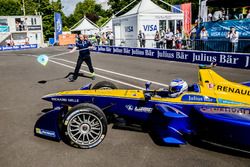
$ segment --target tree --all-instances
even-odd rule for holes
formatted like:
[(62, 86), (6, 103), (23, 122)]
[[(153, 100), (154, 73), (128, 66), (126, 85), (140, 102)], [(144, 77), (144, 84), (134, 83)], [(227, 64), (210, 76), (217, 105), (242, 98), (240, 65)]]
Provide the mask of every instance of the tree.
[(19, 15), (23, 14), (22, 13), (20, 3), (19, 5), (18, 1), (12, 0), (0, 0), (0, 15), (3, 16)]
[[(125, 7), (127, 5), (133, 1), (134, 0), (109, 0), (108, 3), (111, 7), (113, 15), (114, 14), (115, 14)], [(198, 6), (199, 0), (167, 0), (163, 0), (166, 2), (172, 5), (180, 4), (190, 2), (192, 3), (192, 14), (194, 17), (192, 18), (197, 18), (194, 16), (198, 16)], [(167, 10), (171, 11), (171, 7), (163, 3), (158, 0), (152, 0), (154, 3), (158, 5)], [(124, 14), (131, 9), (137, 4), (141, 1), (136, 1), (126, 9), (117, 16)]]

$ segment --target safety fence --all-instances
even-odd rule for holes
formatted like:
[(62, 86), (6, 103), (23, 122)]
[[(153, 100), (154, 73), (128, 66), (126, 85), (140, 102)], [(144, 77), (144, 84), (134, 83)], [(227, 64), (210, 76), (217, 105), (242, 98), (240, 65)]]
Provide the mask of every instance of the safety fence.
[(17, 50), (31, 49), (38, 48), (38, 45), (36, 44), (31, 44), (29, 45), (21, 45), (7, 46), (0, 46), (0, 51), (4, 51)]
[[(156, 41), (153, 39), (145, 39), (144, 43), (146, 48), (152, 48), (171, 49), (178, 49), (189, 50), (208, 51), (227, 52), (246, 53), (250, 53), (250, 39), (239, 39), (239, 40), (235, 49), (232, 49), (235, 47), (231, 46), (234, 44), (229, 41), (229, 40), (225, 38), (226, 39), (210, 39), (206, 40), (194, 39), (189, 39), (181, 40), (181, 43), (178, 41), (173, 40), (169, 41), (163, 39)], [(112, 43), (113, 46), (132, 47), (140, 46), (140, 43), (138, 39), (125, 39), (127, 40), (121, 39), (115, 39)], [(110, 46), (110, 43), (108, 39), (104, 45)], [(98, 45), (95, 40), (93, 43)], [(98, 44), (102, 45), (102, 44), (101, 42)], [(179, 44), (177, 47), (177, 43)]]
[(238, 53), (217, 52), (209, 51), (205, 51), (183, 50), (166, 49), (146, 48), (133, 48), (129, 47), (101, 46), (96, 46), (94, 50), (94, 51), (98, 52), (114, 54), (120, 55), (131, 56), (147, 58), (158, 59), (164, 60), (181, 62), (199, 64), (208, 64), (215, 63), (219, 66), (237, 68), (246, 69), (250, 69), (250, 54)]

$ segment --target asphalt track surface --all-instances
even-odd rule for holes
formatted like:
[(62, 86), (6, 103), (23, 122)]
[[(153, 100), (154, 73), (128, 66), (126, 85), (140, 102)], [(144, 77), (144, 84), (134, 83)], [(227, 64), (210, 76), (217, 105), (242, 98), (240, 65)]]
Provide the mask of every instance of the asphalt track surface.
[[(76, 53), (55, 57), (45, 67), (36, 62), (36, 56), (42, 54), (46, 54), (50, 56), (69, 51), (64, 47), (50, 48), (10, 52), (0, 52), (0, 131), (0, 166), (3, 167), (41, 167), (53, 167), (57, 166), (64, 167), (129, 167), (159, 167), (177, 166), (190, 167), (228, 167), (235, 166), (239, 167), (250, 166), (250, 157), (249, 155), (210, 146), (194, 146), (190, 144), (178, 147), (159, 146), (154, 143), (150, 136), (146, 133), (114, 129), (109, 125), (108, 133), (104, 141), (97, 148), (86, 150), (77, 149), (69, 146), (62, 142), (55, 142), (39, 138), (33, 135), (33, 127), (37, 119), (42, 115), (41, 110), (50, 107), (50, 104), (40, 99), (44, 95), (60, 91), (77, 89), (83, 85), (91, 82), (95, 83), (104, 80), (111, 80), (120, 88), (126, 88), (130, 89), (139, 88), (144, 88), (144, 84), (146, 80), (155, 81), (151, 88), (160, 88), (167, 84), (174, 78), (182, 78), (188, 81), (189, 84), (197, 82), (197, 65), (166, 61), (97, 53), (92, 53), (92, 59), (97, 75), (95, 82), (87, 78), (79, 78), (75, 83), (70, 83), (65, 79), (50, 81), (45, 84), (39, 84), (38, 81), (54, 79), (63, 77), (69, 72), (73, 71), (78, 54)], [(246, 70), (218, 67), (214, 69), (220, 74), (229, 80), (237, 82), (242, 82), (250, 79), (250, 71)], [(82, 66), (82, 70), (88, 71), (86, 66)]]

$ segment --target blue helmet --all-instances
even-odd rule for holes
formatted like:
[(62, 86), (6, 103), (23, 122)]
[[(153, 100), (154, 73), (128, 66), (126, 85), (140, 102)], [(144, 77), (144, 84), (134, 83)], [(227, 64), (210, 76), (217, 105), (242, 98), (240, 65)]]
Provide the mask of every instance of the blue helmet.
[(183, 93), (184, 92), (188, 90), (188, 86), (187, 82), (181, 79), (174, 79), (176, 80), (172, 80), (169, 86), (169, 96), (172, 97), (177, 97)]

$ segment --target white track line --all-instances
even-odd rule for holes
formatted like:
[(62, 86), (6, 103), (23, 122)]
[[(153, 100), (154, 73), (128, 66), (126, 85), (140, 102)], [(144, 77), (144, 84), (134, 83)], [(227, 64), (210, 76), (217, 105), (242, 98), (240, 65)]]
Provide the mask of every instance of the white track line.
[[(124, 74), (115, 72), (108, 70), (103, 69), (95, 67), (94, 68), (94, 69), (108, 73), (114, 74), (117, 75), (128, 78), (141, 81), (144, 82), (148, 82), (148, 81), (156, 85), (164, 86), (165, 87), (169, 87), (169, 85), (164, 84), (157, 82), (148, 80), (141, 78), (136, 77), (129, 75)], [(75, 62), (64, 59), (58, 58), (53, 58), (51, 59), (59, 60), (70, 63), (75, 64), (76, 64)], [(86, 67), (88, 66), (85, 65), (81, 65)]]
[[(145, 88), (137, 86), (124, 82), (117, 80), (111, 78), (96, 74), (96, 76), (101, 78), (105, 79), (118, 83), (128, 86), (138, 89), (146, 90), (145, 89)], [(53, 61), (55, 60), (51, 60), (49, 61), (59, 65), (73, 69), (76, 68), (59, 62)], [(89, 72), (82, 70), (79, 71), (87, 73), (91, 74)]]

